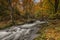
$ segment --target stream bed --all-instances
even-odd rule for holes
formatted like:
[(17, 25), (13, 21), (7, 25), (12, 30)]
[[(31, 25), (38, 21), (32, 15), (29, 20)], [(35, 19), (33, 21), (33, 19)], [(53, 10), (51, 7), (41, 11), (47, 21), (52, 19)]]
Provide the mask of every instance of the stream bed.
[(36, 34), (40, 28), (39, 27), (40, 25), (46, 23), (45, 21), (35, 21), (34, 23), (26, 24), (17, 26), (13, 26), (9, 28), (2, 30), (0, 30), (0, 40), (32, 40), (36, 37), (40, 35), (38, 34)]

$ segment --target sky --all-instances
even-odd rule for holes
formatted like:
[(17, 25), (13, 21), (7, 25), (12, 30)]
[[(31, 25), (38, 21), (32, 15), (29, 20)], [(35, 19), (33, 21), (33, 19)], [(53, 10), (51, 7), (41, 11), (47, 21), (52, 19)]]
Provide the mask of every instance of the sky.
[[(34, 0), (35, 4), (36, 3), (40, 2), (40, 0)], [(23, 0), (19, 0), (21, 1)]]
[(40, 2), (40, 0), (35, 0), (36, 3)]

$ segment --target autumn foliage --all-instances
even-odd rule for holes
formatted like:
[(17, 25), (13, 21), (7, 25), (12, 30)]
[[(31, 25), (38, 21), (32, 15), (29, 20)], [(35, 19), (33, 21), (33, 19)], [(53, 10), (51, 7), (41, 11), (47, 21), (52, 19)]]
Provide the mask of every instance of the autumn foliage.
[[(34, 0), (0, 0), (0, 21), (3, 21), (6, 20), (7, 21), (7, 20), (11, 20), (11, 15), (14, 20), (20, 20), (20, 19), (46, 19), (47, 20), (47, 19), (60, 19), (60, 0), (41, 0), (39, 1), (39, 0), (36, 1)], [(37, 2), (38, 1), (38, 2)], [(7, 18), (7, 19), (6, 19)]]

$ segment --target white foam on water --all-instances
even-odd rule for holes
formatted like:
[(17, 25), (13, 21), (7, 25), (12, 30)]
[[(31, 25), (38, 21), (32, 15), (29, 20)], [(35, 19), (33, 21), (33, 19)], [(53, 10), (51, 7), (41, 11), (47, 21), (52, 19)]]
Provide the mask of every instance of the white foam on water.
[[(0, 38), (3, 38), (1, 39), (0, 40), (11, 40), (9, 39), (15, 40), (20, 39), (21, 40), (26, 39), (23, 37), (26, 36), (30, 36), (28, 37), (27, 37), (28, 39), (25, 40), (28, 40), (29, 38), (30, 37), (31, 38), (31, 36), (37, 32), (38, 30), (38, 28), (34, 26), (37, 25), (37, 27), (39, 23), (39, 25), (45, 23), (44, 21), (40, 22), (42, 21), (37, 21), (31, 24), (26, 24), (18, 26), (13, 27), (13, 25), (9, 30), (8, 28), (8, 33), (6, 30), (2, 31), (4, 30), (0, 31)], [(29, 28), (27, 29), (24, 28)], [(20, 28), (21, 27), (23, 28)], [(31, 28), (30, 29), (30, 27), (31, 27)], [(34, 27), (36, 28), (33, 28)], [(34, 31), (31, 31), (32, 30)], [(10, 35), (9, 36), (9, 34), (10, 34)], [(7, 35), (8, 35), (8, 36), (7, 37)], [(34, 36), (33, 37), (34, 39)], [(30, 39), (30, 40), (31, 40), (31, 39)]]

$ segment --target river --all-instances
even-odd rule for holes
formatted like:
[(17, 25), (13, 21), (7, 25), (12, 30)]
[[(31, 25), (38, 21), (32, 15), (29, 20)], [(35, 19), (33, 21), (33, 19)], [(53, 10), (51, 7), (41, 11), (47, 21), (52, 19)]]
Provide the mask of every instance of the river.
[(35, 34), (38, 32), (39, 28), (40, 25), (46, 23), (45, 21), (35, 21), (34, 23), (26, 24), (17, 26), (13, 26), (9, 28), (2, 30), (0, 30), (0, 40), (33, 40), (34, 38), (38, 36), (38, 34)]

